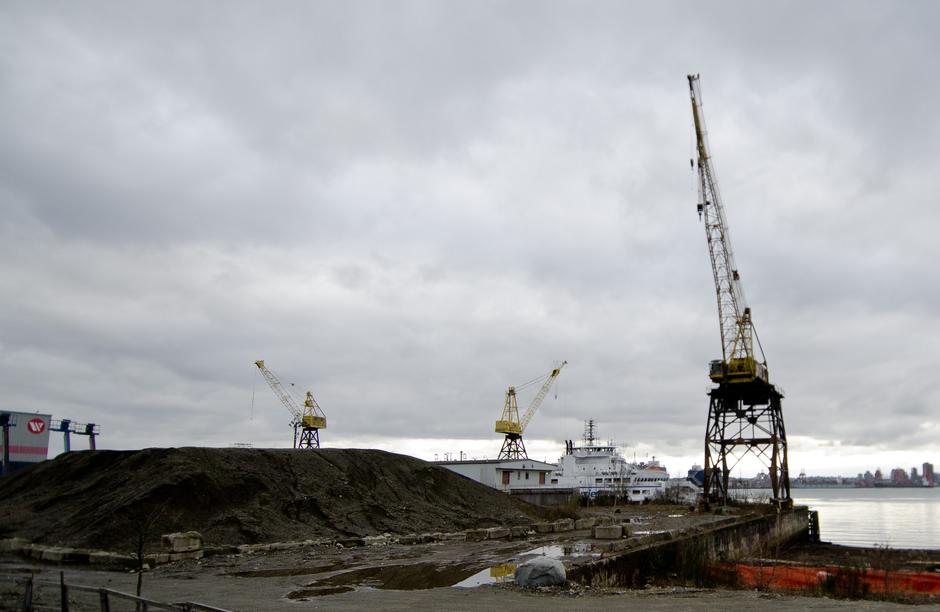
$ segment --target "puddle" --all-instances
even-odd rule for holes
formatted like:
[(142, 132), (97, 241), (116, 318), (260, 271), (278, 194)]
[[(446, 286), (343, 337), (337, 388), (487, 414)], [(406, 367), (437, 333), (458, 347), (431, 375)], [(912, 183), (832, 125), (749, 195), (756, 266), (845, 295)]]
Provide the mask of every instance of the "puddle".
[(566, 556), (582, 556), (591, 554), (591, 544), (583, 541), (568, 545), (552, 545), (544, 546), (520, 553), (519, 557), (540, 556), (544, 556), (555, 559), (560, 559)]
[(333, 587), (326, 587), (303, 589), (290, 592), (287, 596), (288, 599), (303, 601), (311, 597), (315, 597), (335, 594), (349, 592), (355, 590), (351, 587), (347, 586), (337, 586)]
[[(453, 585), (454, 587), (469, 588), (477, 587), (486, 584), (491, 584), (507, 582), (513, 582), (515, 569), (518, 563), (503, 563), (480, 571)], [(514, 560), (522, 561), (532, 557), (546, 557), (556, 559), (560, 559), (567, 556), (580, 556), (589, 555), (597, 558), (601, 554), (592, 552), (590, 543), (579, 542), (571, 545), (553, 545), (543, 546), (520, 553)]]
[(312, 575), (343, 569), (347, 564), (339, 562), (334, 564), (327, 564), (316, 566), (285, 568), (277, 568), (231, 572), (225, 575), (240, 577), (262, 578)]
[(477, 573), (453, 585), (454, 587), (467, 588), (477, 587), (486, 584), (490, 584), (514, 581), (514, 575), (516, 564), (511, 563), (507, 563), (488, 568)]
[(681, 518), (685, 516), (684, 514), (670, 514), (669, 513), (668, 518)]
[(480, 568), (477, 564), (440, 565), (433, 563), (415, 563), (417, 564), (395, 565), (363, 568), (342, 573), (308, 585), (312, 587), (320, 585), (339, 586), (355, 585), (392, 590), (421, 590), (454, 585), (472, 576)]
[(668, 530), (639, 530), (634, 532), (633, 530), (632, 535), (642, 536), (647, 535), (656, 535), (666, 533), (668, 533)]

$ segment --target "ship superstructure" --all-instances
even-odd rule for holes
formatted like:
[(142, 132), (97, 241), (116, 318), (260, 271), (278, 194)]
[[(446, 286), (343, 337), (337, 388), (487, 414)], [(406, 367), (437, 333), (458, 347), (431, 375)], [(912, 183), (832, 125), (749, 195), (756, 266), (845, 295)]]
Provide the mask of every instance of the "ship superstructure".
[(625, 459), (614, 442), (601, 443), (596, 436), (596, 425), (593, 419), (586, 422), (584, 435), (580, 446), (569, 440), (565, 442), (566, 452), (558, 461), (558, 467), (551, 475), (551, 487), (575, 489), (581, 496), (594, 497), (599, 495), (617, 497), (632, 502), (644, 502), (662, 496), (669, 477), (667, 470), (653, 457), (651, 461), (630, 462)]

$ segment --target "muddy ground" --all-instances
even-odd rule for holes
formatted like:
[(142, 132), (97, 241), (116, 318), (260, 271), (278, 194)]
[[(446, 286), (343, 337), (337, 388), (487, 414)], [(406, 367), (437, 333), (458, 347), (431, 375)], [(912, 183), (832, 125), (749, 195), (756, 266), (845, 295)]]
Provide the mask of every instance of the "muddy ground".
[[(383, 533), (408, 534), (529, 523), (569, 515), (611, 514), (616, 521), (626, 523), (634, 537), (655, 538), (663, 531), (677, 532), (728, 517), (694, 512), (682, 506), (629, 506), (618, 508), (541, 508), (518, 502), (502, 493), (415, 458), (372, 450), (323, 449), (315, 451), (183, 448), (69, 453), (0, 480), (0, 538), (23, 537), (37, 543), (131, 552), (142, 533), (150, 550), (159, 548), (160, 533), (200, 530), (207, 546), (310, 540), (329, 541)], [(736, 610), (771, 607), (777, 610), (894, 610), (899, 605), (881, 602), (858, 602), (691, 588), (664, 580), (639, 591), (593, 590), (573, 585), (539, 592), (523, 591), (510, 582), (514, 564), (540, 555), (558, 557), (567, 565), (600, 558), (587, 531), (533, 536), (525, 539), (350, 547), (323, 545), (265, 553), (217, 555), (159, 566), (144, 573), (144, 596), (163, 601), (197, 601), (233, 610), (442, 610), (609, 610), (613, 609)], [(70, 582), (133, 592), (137, 577), (132, 572), (91, 570), (88, 566), (61, 566), (9, 555), (0, 559), (0, 610), (17, 609), (17, 586), (1, 577), (36, 575), (37, 580), (55, 582), (62, 571)], [(892, 567), (940, 560), (940, 554), (911, 556), (905, 552), (818, 547), (775, 552), (782, 558), (816, 564), (828, 560), (860, 566), (874, 553)], [(74, 594), (76, 611), (99, 609), (96, 596)], [(54, 605), (59, 592), (51, 586), (38, 587), (38, 604)]]
[[(546, 556), (562, 558), (566, 564), (600, 555), (591, 550), (589, 532), (569, 532), (513, 541), (449, 542), (405, 546), (399, 545), (345, 548), (319, 546), (301, 550), (218, 556), (160, 566), (145, 573), (143, 595), (162, 601), (197, 601), (233, 610), (410, 610), (696, 610), (749, 610), (753, 609), (796, 610), (899, 610), (903, 605), (889, 602), (840, 600), (812, 597), (796, 597), (762, 592), (693, 588), (659, 583), (640, 590), (592, 589), (570, 584), (564, 587), (534, 591), (520, 589), (511, 583), (511, 566), (528, 558)], [(136, 577), (133, 573), (93, 571), (78, 567), (65, 567), (8, 557), (0, 561), (0, 574), (24, 576), (33, 571), (40, 580), (56, 581), (63, 570), (67, 581), (133, 592)], [(681, 519), (660, 508), (644, 518), (640, 510), (631, 510), (644, 527), (663, 527)], [(93, 595), (73, 594), (73, 611), (97, 610), (98, 602)], [(56, 601), (59, 592), (51, 585), (39, 588), (39, 603)], [(15, 603), (9, 583), (0, 585), (9, 595), (0, 601), (0, 609), (11, 609)], [(938, 605), (922, 605), (917, 609), (940, 609)]]

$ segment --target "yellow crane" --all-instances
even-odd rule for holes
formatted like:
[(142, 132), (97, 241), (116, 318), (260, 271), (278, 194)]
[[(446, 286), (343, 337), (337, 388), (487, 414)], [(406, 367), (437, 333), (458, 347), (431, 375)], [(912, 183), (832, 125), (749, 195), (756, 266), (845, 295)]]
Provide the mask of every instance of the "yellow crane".
[(791, 507), (787, 441), (782, 410), (783, 391), (771, 383), (766, 359), (754, 326), (751, 309), (745, 301), (740, 275), (732, 252), (727, 220), (712, 162), (702, 104), (699, 76), (689, 74), (688, 79), (696, 139), (697, 159), (691, 162), (698, 175), (698, 216), (703, 219), (717, 299), (723, 358), (709, 362), (709, 378), (717, 385), (709, 391), (710, 403), (705, 443), (704, 494), (706, 503), (714, 502), (723, 505), (730, 501), (729, 486), (731, 473), (746, 456), (754, 457), (768, 469), (771, 482), (772, 502), (780, 507)]
[(320, 448), (319, 429), (326, 429), (326, 418), (310, 391), (306, 392), (302, 408), (280, 381), (265, 365), (264, 360), (257, 360), (255, 364), (271, 389), (293, 416), (291, 425), (294, 429), (294, 448)]
[(549, 373), (519, 386), (519, 389), (544, 381), (539, 391), (531, 402), (524, 415), (520, 419), (516, 396), (516, 387), (510, 386), (506, 393), (504, 406), (501, 417), (495, 424), (495, 432), (504, 434), (505, 438), (498, 458), (499, 460), (514, 459), (528, 459), (527, 453), (522, 438), (523, 432), (544, 399), (553, 383), (560, 373), (561, 370), (568, 362), (564, 361)]

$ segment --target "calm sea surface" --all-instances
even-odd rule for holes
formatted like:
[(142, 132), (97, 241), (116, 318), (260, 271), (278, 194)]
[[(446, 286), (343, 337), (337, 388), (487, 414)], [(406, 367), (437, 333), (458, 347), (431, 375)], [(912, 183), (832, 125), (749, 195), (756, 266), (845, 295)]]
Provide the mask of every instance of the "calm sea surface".
[(795, 488), (790, 491), (796, 505), (806, 505), (819, 512), (821, 539), (837, 544), (860, 546), (887, 545), (893, 548), (919, 548), (940, 549), (940, 487), (926, 488), (877, 489), (873, 488)]

